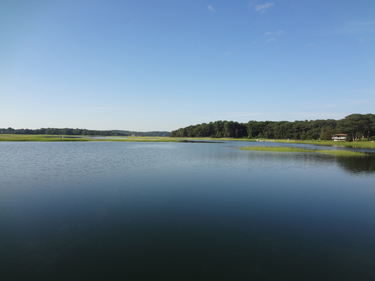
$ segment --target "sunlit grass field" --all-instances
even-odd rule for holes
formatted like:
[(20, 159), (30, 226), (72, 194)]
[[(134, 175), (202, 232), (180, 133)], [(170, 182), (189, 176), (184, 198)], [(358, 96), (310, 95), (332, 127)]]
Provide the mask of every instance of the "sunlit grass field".
[(89, 139), (75, 138), (67, 137), (63, 136), (51, 135), (33, 135), (13, 134), (1, 134), (0, 137), (0, 141), (86, 141)]
[(307, 149), (288, 147), (271, 147), (259, 146), (256, 146), (252, 147), (241, 147), (238, 149), (245, 150), (256, 151), (277, 152), (294, 152), (321, 153), (333, 155), (343, 157), (366, 157), (367, 155), (366, 153), (353, 151), (343, 150), (319, 150)]
[(78, 136), (46, 135), (34, 135), (12, 134), (0, 134), (0, 141), (30, 141), (45, 142), (62, 141), (66, 142), (67, 141), (71, 142), (94, 141), (99, 141), (132, 142), (179, 142), (180, 140), (167, 137), (121, 137), (115, 138), (117, 137), (105, 138), (107, 137), (99, 138), (90, 138), (90, 136), (85, 137), (83, 136)]

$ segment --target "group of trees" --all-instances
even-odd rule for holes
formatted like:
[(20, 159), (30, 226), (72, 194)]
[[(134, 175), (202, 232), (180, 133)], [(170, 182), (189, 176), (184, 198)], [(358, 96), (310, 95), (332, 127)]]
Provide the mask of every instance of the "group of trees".
[(163, 131), (141, 132), (117, 130), (109, 130), (105, 131), (95, 130), (64, 128), (19, 129), (7, 128), (0, 129), (0, 133), (5, 134), (38, 134), (61, 135), (85, 135), (108, 136), (152, 136), (163, 137), (167, 136), (176, 137), (206, 137), (221, 138), (225, 137), (236, 138), (255, 138), (278, 139), (289, 139), (312, 140), (320, 139), (325, 140), (330, 140), (333, 134), (337, 134), (342, 133), (347, 134), (347, 140), (352, 141), (360, 139), (366, 139), (375, 138), (375, 114), (351, 114), (340, 120), (326, 119), (328, 120), (311, 120), (288, 122), (290, 121), (250, 121), (246, 123), (240, 123), (232, 121), (218, 121), (193, 125), (170, 132)]
[(0, 128), (0, 133), (5, 134), (37, 134), (60, 135), (80, 135), (109, 136), (133, 136), (131, 135), (140, 136), (156, 136), (160, 137), (169, 136), (170, 132), (163, 131), (141, 132), (132, 131), (112, 130), (103, 131), (99, 130), (76, 129), (68, 128), (52, 128), (30, 129), (14, 129), (10, 127), (8, 128)]
[(242, 138), (248, 136), (246, 124), (242, 124), (237, 122), (231, 121), (217, 121), (215, 122), (205, 123), (197, 125), (192, 125), (185, 128), (181, 128), (177, 130), (171, 132), (171, 137), (209, 137), (218, 138), (225, 137)]
[(289, 139), (314, 140), (319, 139), (326, 140), (330, 140), (333, 134), (338, 134), (340, 133), (347, 134), (347, 140), (352, 141), (365, 138), (369, 139), (370, 137), (375, 136), (375, 114), (352, 114), (340, 120), (326, 119), (328, 120), (311, 120), (288, 122), (290, 121), (281, 121), (277, 122), (273, 121), (250, 121), (247, 123), (240, 123), (232, 121), (218, 121), (185, 127), (171, 132), (170, 137), (209, 137), (218, 138), (222, 137), (243, 138)]

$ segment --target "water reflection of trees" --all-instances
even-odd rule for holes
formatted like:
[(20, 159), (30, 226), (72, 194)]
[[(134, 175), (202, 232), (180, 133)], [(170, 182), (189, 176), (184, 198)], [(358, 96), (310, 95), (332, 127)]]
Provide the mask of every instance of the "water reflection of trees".
[(335, 163), (346, 172), (353, 174), (361, 174), (365, 173), (370, 174), (375, 173), (375, 158), (374, 154), (370, 154), (365, 157), (343, 157), (326, 154), (314, 153), (284, 153), (260, 152), (252, 152), (248, 154), (248, 159), (256, 163), (257, 166), (267, 163), (271, 159), (276, 162), (282, 163), (284, 168), (289, 163), (294, 163), (297, 165), (322, 165), (323, 163), (329, 165), (335, 165)]
[(337, 157), (337, 162), (344, 170), (349, 172), (352, 173), (375, 173), (375, 157)]

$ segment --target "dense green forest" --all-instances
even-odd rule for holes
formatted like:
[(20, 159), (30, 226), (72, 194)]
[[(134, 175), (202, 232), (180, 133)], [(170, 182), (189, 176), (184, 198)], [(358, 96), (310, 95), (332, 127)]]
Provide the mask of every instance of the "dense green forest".
[(340, 120), (326, 119), (328, 120), (311, 120), (288, 122), (290, 121), (250, 121), (247, 123), (240, 123), (232, 121), (218, 121), (189, 126), (171, 132), (170, 137), (206, 137), (219, 138), (223, 137), (240, 138), (292, 139), (307, 140), (331, 140), (332, 135), (342, 133), (347, 135), (347, 141), (353, 141), (363, 139), (375, 139), (375, 114), (351, 114)]
[(15, 129), (8, 127), (10, 128), (0, 128), (0, 133), (5, 134), (37, 134), (60, 135), (78, 135), (82, 136), (82, 135), (105, 136), (149, 136), (166, 137), (170, 135), (170, 132), (162, 131), (139, 132), (135, 131), (111, 130), (89, 130), (85, 129), (57, 128), (52, 128), (30, 129)]

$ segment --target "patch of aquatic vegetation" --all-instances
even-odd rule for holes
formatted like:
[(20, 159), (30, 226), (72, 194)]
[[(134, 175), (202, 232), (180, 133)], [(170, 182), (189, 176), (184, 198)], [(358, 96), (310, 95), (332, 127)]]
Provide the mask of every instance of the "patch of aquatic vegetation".
[(367, 156), (367, 154), (362, 152), (343, 150), (319, 150), (307, 149), (291, 147), (273, 147), (257, 146), (254, 146), (250, 147), (241, 147), (238, 149), (245, 150), (257, 151), (276, 152), (295, 152), (316, 153), (321, 153), (333, 155), (337, 156), (350, 157), (363, 157)]
[(367, 155), (366, 153), (362, 152), (353, 151), (339, 150), (317, 150), (313, 152), (320, 153), (330, 154), (333, 155), (340, 156), (357, 157), (366, 157)]

